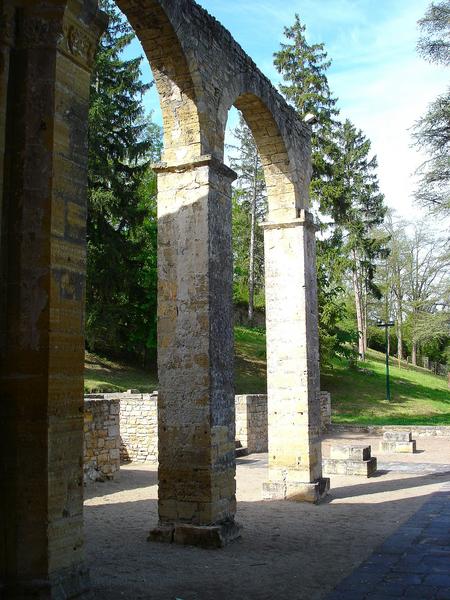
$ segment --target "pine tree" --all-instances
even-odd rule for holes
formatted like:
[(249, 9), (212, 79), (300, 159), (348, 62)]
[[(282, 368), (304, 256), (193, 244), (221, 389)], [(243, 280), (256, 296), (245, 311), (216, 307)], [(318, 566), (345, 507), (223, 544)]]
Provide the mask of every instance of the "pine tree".
[(323, 43), (317, 44), (308, 44), (306, 37), (306, 26), (302, 24), (297, 13), (294, 24), (290, 27), (285, 27), (284, 34), (288, 43), (281, 43), (281, 49), (274, 54), (274, 65), (283, 78), (284, 83), (280, 85), (280, 90), (285, 97), (294, 107), (298, 113), (300, 118), (304, 119), (308, 114), (313, 114), (317, 121), (312, 130), (312, 160), (313, 172), (310, 191), (312, 200), (318, 202), (318, 207), (322, 214), (332, 214), (340, 211), (322, 190), (324, 178), (332, 177), (330, 156), (335, 152), (334, 135), (336, 123), (336, 118), (339, 112), (336, 106), (337, 102), (330, 90), (326, 74), (331, 64)]
[(287, 43), (281, 43), (281, 49), (274, 54), (274, 63), (284, 82), (280, 87), (281, 92), (294, 107), (302, 120), (309, 113), (314, 115), (318, 122), (312, 126), (312, 161), (313, 171), (310, 189), (310, 198), (321, 216), (322, 222), (320, 226), (324, 236), (317, 242), (317, 261), (320, 347), (322, 363), (329, 362), (336, 353), (348, 357), (347, 346), (352, 336), (339, 327), (339, 323), (345, 315), (346, 309), (342, 294), (344, 283), (343, 237), (335, 224), (345, 212), (340, 204), (341, 196), (333, 187), (333, 164), (339, 153), (336, 141), (337, 119), (338, 113), (337, 100), (332, 94), (328, 83), (327, 72), (331, 64), (323, 43), (317, 44), (309, 44), (306, 39), (306, 28), (301, 22), (299, 16), (295, 14), (295, 23), (290, 27), (286, 27), (284, 31)]
[(386, 252), (387, 237), (377, 236), (376, 229), (383, 222), (386, 212), (384, 197), (380, 192), (376, 173), (377, 161), (375, 156), (370, 157), (371, 143), (348, 119), (338, 130), (337, 145), (340, 155), (335, 157), (333, 186), (340, 198), (339, 203), (344, 209), (344, 214), (339, 223), (344, 232), (346, 254), (349, 258), (355, 302), (359, 340), (358, 347), (360, 359), (364, 359), (367, 346), (367, 303), (369, 293), (379, 298), (380, 292), (374, 283), (376, 260)]
[(156, 182), (154, 174), (149, 170), (149, 162), (158, 155), (160, 148), (160, 130), (146, 119), (142, 99), (149, 86), (141, 81), (140, 65), (142, 57), (125, 60), (122, 53), (135, 36), (127, 22), (123, 20), (111, 0), (103, 0), (101, 8), (109, 14), (109, 26), (99, 45), (92, 81), (89, 117), (88, 196), (88, 215), (87, 232), (88, 248), (86, 328), (87, 342), (91, 349), (114, 354), (127, 354), (141, 357), (144, 361), (149, 350), (155, 348), (156, 314)]
[(233, 199), (234, 208), (233, 213), (233, 242), (235, 265), (235, 281), (239, 286), (239, 282), (246, 282), (248, 297), (248, 319), (249, 325), (253, 324), (255, 296), (256, 292), (261, 290), (263, 286), (264, 260), (263, 237), (262, 232), (258, 225), (263, 219), (267, 211), (266, 189), (262, 165), (252, 133), (241, 115), (239, 124), (232, 133), (238, 144), (230, 148), (235, 151), (235, 155), (230, 159), (231, 166), (238, 174), (237, 184), (234, 190)]

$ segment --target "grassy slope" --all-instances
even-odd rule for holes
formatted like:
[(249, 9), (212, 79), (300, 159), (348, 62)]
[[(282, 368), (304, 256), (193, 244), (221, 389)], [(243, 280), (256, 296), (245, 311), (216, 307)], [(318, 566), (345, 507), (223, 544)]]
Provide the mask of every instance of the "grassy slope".
[(128, 389), (137, 389), (143, 392), (151, 392), (157, 388), (157, 377), (156, 372), (150, 372), (124, 364), (124, 363), (103, 358), (91, 353), (86, 353), (85, 362), (85, 392), (106, 392), (125, 391)]
[(386, 392), (385, 359), (383, 354), (369, 350), (366, 362), (355, 369), (349, 369), (344, 363), (336, 361), (332, 368), (324, 369), (321, 380), (321, 388), (331, 392), (332, 396), (334, 422), (370, 424), (450, 424), (450, 394), (447, 388), (447, 380), (443, 377), (438, 377), (423, 369), (415, 368), (398, 368), (395, 361), (390, 361), (391, 389), (391, 402), (385, 400)]
[[(392, 399), (389, 404), (385, 399), (385, 374), (384, 355), (369, 350), (367, 361), (357, 369), (349, 369), (346, 363), (336, 360), (332, 368), (323, 369), (321, 388), (332, 393), (333, 413), (333, 421), (343, 423), (382, 424), (450, 424), (450, 395), (445, 377), (437, 377), (422, 369), (400, 369), (391, 362), (391, 387)], [(266, 382), (265, 335), (261, 332), (240, 327), (235, 327), (235, 383), (236, 393), (266, 393)], [(148, 372), (104, 359), (88, 354), (86, 358), (86, 369), (85, 390), (90, 391), (116, 391), (134, 388), (147, 392), (157, 389), (156, 373)]]

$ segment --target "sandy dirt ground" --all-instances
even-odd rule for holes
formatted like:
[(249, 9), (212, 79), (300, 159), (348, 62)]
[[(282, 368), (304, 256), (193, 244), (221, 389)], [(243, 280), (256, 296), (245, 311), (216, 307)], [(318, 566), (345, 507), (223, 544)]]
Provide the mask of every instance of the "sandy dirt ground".
[[(157, 473), (155, 468), (142, 465), (131, 465), (121, 468), (121, 482), (95, 483), (86, 489), (85, 514), (87, 557), (95, 599), (162, 600), (317, 600), (325, 597), (337, 583), (364, 560), (450, 478), (450, 438), (417, 438), (418, 453), (414, 455), (379, 454), (380, 438), (369, 438), (359, 434), (341, 435), (323, 441), (323, 455), (328, 455), (330, 443), (371, 443), (373, 453), (384, 468), (373, 478), (335, 476), (331, 478), (331, 492), (327, 501), (318, 506), (291, 502), (262, 502), (261, 487), (267, 473), (267, 455), (252, 455), (238, 459), (237, 473), (238, 521), (244, 526), (241, 539), (218, 551), (146, 542), (148, 532), (157, 522)], [(396, 469), (395, 464), (400, 464), (403, 470)]]

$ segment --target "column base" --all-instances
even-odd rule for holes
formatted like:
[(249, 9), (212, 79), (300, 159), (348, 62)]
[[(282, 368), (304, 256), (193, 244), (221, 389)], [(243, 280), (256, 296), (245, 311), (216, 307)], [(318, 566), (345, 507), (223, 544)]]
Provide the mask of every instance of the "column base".
[(220, 524), (208, 526), (200, 526), (188, 524), (159, 525), (150, 532), (148, 539), (150, 541), (196, 546), (207, 548), (221, 548), (241, 536), (242, 526), (233, 521), (233, 522), (228, 521)]
[(263, 483), (263, 500), (288, 500), (298, 502), (308, 502), (317, 504), (327, 496), (330, 489), (330, 479), (322, 477), (313, 482), (299, 482), (291, 481), (267, 482)]
[(47, 579), (6, 580), (2, 585), (0, 582), (0, 597), (3, 600), (37, 600), (87, 600), (92, 598), (89, 581), (89, 572), (87, 568), (82, 568), (65, 571), (54, 575)]

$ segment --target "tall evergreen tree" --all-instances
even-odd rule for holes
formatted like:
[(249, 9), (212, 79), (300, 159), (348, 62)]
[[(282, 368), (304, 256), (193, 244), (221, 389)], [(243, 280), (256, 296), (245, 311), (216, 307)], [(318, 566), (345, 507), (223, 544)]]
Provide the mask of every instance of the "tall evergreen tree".
[(343, 295), (345, 266), (346, 262), (343, 255), (343, 236), (335, 224), (344, 215), (344, 208), (340, 205), (341, 197), (331, 185), (334, 179), (333, 168), (334, 162), (339, 154), (336, 138), (338, 123), (337, 99), (333, 96), (328, 83), (327, 72), (331, 64), (323, 43), (310, 45), (306, 39), (306, 28), (296, 14), (294, 24), (284, 30), (287, 43), (282, 43), (279, 51), (274, 54), (274, 63), (283, 80), (280, 90), (297, 111), (302, 120), (309, 113), (316, 117), (317, 123), (312, 126), (312, 161), (313, 171), (310, 189), (311, 199), (321, 218), (321, 229), (324, 234), (317, 244), (317, 260), (320, 344), (322, 362), (330, 361), (334, 354), (347, 355), (347, 343), (352, 337), (338, 326), (346, 311)]
[(367, 302), (369, 293), (380, 297), (380, 291), (374, 284), (374, 276), (377, 259), (386, 252), (387, 237), (381, 238), (377, 234), (376, 228), (383, 222), (386, 212), (384, 197), (380, 192), (376, 173), (377, 161), (375, 156), (370, 157), (371, 141), (347, 119), (338, 130), (337, 145), (339, 152), (334, 161), (334, 178), (332, 184), (336, 194), (340, 197), (339, 204), (345, 208), (340, 223), (345, 235), (345, 251), (349, 259), (355, 302), (359, 340), (358, 347), (360, 358), (364, 359), (367, 343)]
[(339, 207), (333, 204), (332, 198), (324, 194), (323, 185), (324, 178), (330, 179), (332, 175), (330, 155), (335, 152), (334, 135), (337, 117), (339, 113), (337, 106), (337, 100), (331, 93), (327, 77), (327, 72), (331, 64), (323, 43), (317, 44), (309, 44), (306, 39), (306, 26), (302, 24), (297, 13), (292, 27), (285, 27), (284, 34), (288, 43), (282, 43), (279, 51), (274, 54), (274, 65), (283, 78), (284, 83), (280, 85), (280, 90), (285, 97), (294, 107), (298, 113), (300, 118), (304, 119), (308, 114), (313, 114), (317, 121), (312, 128), (312, 160), (313, 172), (311, 184), (311, 198), (318, 203), (318, 208), (322, 214), (340, 213)]
[(134, 38), (134, 34), (111, 0), (102, 0), (101, 6), (110, 16), (108, 28), (99, 45), (92, 81), (89, 120), (88, 218), (87, 229), (88, 251), (86, 308), (87, 317), (86, 330), (88, 346), (94, 350), (118, 354), (139, 355), (145, 361), (149, 350), (155, 348), (156, 314), (156, 182), (148, 163), (159, 154), (161, 137), (159, 129), (150, 123), (144, 112), (143, 96), (150, 86), (141, 82), (141, 57), (125, 60), (122, 52)]

